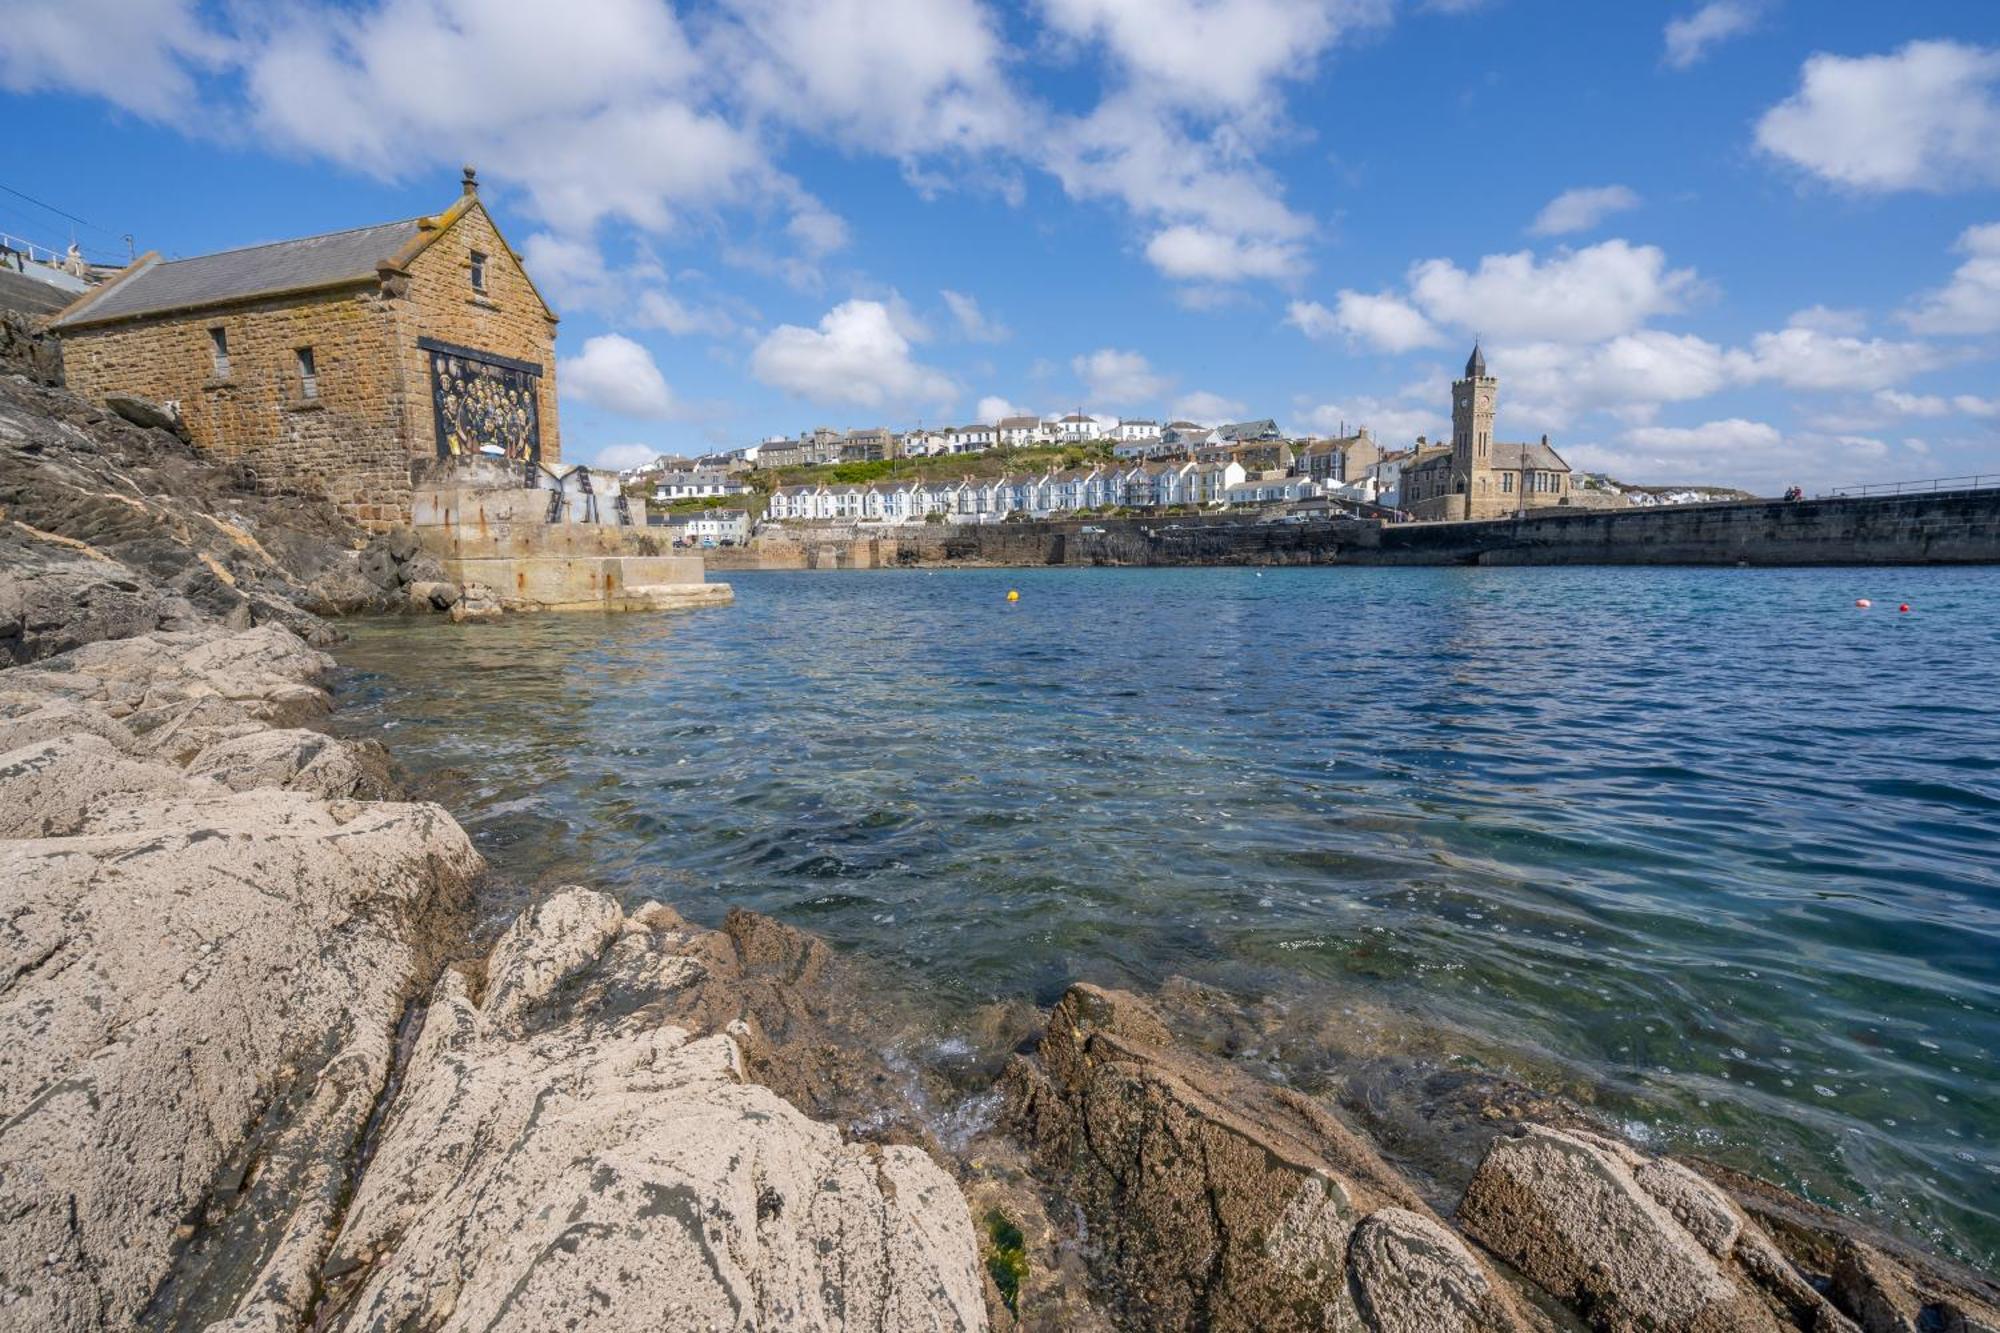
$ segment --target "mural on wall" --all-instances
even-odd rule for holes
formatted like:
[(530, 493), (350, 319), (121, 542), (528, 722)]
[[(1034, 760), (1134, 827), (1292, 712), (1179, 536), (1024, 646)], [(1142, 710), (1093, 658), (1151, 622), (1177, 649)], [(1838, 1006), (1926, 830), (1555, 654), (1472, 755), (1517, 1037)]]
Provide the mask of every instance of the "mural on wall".
[(540, 456), (538, 389), (540, 367), (421, 338), (418, 345), (429, 352), (436, 444), (440, 458), (480, 454), (519, 462), (536, 463)]

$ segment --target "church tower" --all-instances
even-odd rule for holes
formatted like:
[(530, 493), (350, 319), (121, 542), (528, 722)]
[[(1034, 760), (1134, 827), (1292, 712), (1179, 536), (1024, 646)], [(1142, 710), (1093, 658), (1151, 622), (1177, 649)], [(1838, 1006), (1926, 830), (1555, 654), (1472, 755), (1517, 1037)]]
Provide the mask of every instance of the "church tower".
[(1466, 365), (1464, 377), (1453, 384), (1453, 441), (1452, 486), (1464, 499), (1459, 507), (1461, 517), (1472, 517), (1475, 500), (1491, 482), (1492, 433), (1497, 397), (1498, 379), (1489, 376), (1480, 346), (1476, 343)]

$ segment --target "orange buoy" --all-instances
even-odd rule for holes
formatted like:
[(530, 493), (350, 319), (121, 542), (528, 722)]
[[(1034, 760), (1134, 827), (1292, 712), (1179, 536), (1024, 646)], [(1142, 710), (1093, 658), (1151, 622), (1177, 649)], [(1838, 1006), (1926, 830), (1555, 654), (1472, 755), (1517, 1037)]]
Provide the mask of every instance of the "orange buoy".
[(1863, 609), (1868, 609), (1873, 605), (1869, 599), (1863, 598), (1855, 600), (1855, 607)]

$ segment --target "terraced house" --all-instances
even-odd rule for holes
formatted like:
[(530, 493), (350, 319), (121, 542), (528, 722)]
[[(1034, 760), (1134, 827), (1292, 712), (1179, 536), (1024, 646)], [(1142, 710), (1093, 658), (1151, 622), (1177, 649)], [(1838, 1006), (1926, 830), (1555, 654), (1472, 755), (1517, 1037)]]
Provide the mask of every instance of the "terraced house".
[(245, 463), (264, 492), (325, 495), (362, 524), (380, 529), (408, 522), (413, 467), (424, 460), (474, 454), (551, 467), (560, 460), (554, 357), (557, 318), (478, 199), (475, 174), (467, 167), (459, 200), (438, 214), (173, 261), (151, 252), (65, 309), (50, 325), (62, 338), (68, 387), (89, 399), (129, 393), (176, 406), (197, 448)]

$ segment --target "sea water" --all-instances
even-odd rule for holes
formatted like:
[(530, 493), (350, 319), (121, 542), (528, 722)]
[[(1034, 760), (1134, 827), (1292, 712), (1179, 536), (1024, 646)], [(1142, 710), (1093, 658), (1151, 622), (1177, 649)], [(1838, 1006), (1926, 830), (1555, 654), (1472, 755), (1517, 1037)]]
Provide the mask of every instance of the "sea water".
[[(683, 615), (513, 617), (498, 625), (362, 623), (341, 653), (342, 728), (383, 739), (423, 786), (447, 800), (506, 883), (532, 888), (572, 881), (669, 901), (699, 921), (741, 904), (815, 931), (932, 995), (942, 1020), (997, 998), (1049, 1003), (1075, 979), (1148, 990), (1176, 976), (1291, 1012), (1395, 1017), (1440, 1051), (1565, 1090), (1650, 1146), (1717, 1157), (1991, 1268), (2000, 1265), (2000, 570), (1321, 569), (971, 570), (732, 574), (733, 607)], [(1276, 1077), (1298, 1052), (1261, 1053)]]

